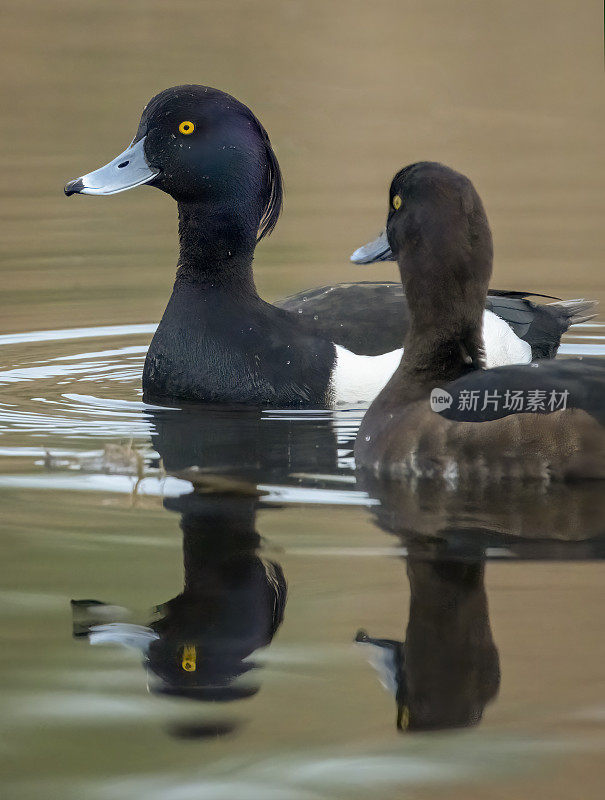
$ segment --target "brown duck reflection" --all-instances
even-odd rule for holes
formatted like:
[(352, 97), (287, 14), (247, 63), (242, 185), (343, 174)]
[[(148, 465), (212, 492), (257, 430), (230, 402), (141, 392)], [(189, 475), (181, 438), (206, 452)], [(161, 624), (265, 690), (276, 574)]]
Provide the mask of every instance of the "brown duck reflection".
[(469, 484), (452, 486), (444, 481), (397, 481), (379, 480), (364, 473), (358, 475), (358, 486), (380, 501), (372, 510), (377, 525), (385, 531), (397, 535), (411, 557), (454, 558), (479, 559), (496, 555), (519, 558), (540, 559), (597, 559), (605, 557), (605, 493), (599, 481), (588, 481), (576, 484), (503, 483), (484, 486)]
[(374, 638), (361, 629), (355, 639), (367, 648), (369, 659), (379, 672), (381, 681), (397, 698), (397, 727), (403, 730), (426, 730), (476, 725), (480, 722), (486, 705), (497, 696), (500, 679), (498, 651), (492, 637), (484, 579), (486, 560), (494, 557), (568, 560), (605, 558), (605, 496), (598, 481), (563, 485), (536, 484), (451, 485), (446, 481), (393, 481), (376, 479), (364, 471), (358, 473), (358, 485), (381, 502), (370, 510), (379, 528), (397, 536), (407, 555), (407, 574), (410, 586), (410, 609), (405, 641)]
[(383, 685), (395, 695), (397, 710), (396, 723), (399, 730), (418, 731), (470, 726), (480, 723), (485, 705), (497, 695), (500, 681), (499, 656), (491, 634), (484, 580), (484, 562), (442, 561), (419, 560), (411, 558), (406, 564), (411, 593), (409, 615), (405, 641), (373, 638), (361, 629), (354, 639), (368, 649), (369, 660), (378, 671)]

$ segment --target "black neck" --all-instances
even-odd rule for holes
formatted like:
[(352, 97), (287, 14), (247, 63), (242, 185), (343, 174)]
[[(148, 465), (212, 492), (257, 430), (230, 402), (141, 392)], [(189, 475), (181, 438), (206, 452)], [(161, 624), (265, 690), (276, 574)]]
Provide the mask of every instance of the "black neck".
[(231, 203), (214, 204), (189, 202), (178, 202), (180, 251), (176, 283), (193, 283), (217, 288), (224, 287), (236, 293), (256, 293), (252, 270), (252, 265), (258, 228), (258, 220), (244, 208), (237, 208)]

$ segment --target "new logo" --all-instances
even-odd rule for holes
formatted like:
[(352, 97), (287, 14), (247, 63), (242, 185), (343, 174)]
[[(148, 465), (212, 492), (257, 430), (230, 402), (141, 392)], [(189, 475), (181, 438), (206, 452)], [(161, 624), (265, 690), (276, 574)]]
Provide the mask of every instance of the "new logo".
[(447, 410), (452, 405), (453, 397), (446, 391), (440, 388), (435, 388), (431, 391), (430, 398), (430, 402), (431, 410), (438, 413)]

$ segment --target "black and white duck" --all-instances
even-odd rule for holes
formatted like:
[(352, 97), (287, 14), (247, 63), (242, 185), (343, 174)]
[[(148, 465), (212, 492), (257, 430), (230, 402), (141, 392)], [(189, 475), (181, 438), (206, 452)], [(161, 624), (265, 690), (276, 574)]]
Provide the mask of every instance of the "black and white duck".
[[(173, 196), (178, 205), (180, 253), (173, 293), (149, 348), (142, 376), (146, 397), (206, 402), (282, 406), (330, 406), (343, 402), (370, 401), (384, 385), (400, 361), (402, 336), (407, 326), (401, 289), (396, 284), (370, 283), (337, 285), (303, 293), (273, 306), (258, 296), (251, 267), (257, 243), (274, 229), (282, 206), (282, 180), (279, 165), (265, 129), (249, 108), (221, 90), (188, 84), (159, 92), (145, 107), (135, 137), (125, 151), (103, 167), (66, 184), (65, 194), (112, 195), (147, 183)], [(487, 363), (491, 366), (529, 361), (533, 354), (553, 355), (564, 329), (585, 316), (585, 305), (537, 306), (514, 294), (490, 295), (484, 321)]]

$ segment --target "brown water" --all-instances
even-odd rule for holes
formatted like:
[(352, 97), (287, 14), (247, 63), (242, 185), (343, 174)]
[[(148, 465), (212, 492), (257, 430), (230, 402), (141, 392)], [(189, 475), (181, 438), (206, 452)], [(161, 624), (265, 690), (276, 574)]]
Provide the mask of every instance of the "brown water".
[[(275, 233), (259, 247), (254, 267), (260, 291), (269, 299), (325, 282), (394, 277), (393, 265), (359, 268), (348, 263), (348, 254), (377, 231), (383, 220), (388, 180), (399, 167), (421, 157), (440, 160), (470, 174), (485, 201), (497, 245), (494, 286), (603, 300), (603, 131), (602, 10), (598, 2), (407, 2), (211, 2), (8, 0), (4, 5), (0, 192), (3, 200), (0, 437), (2, 516), (2, 796), (9, 798), (249, 798), (440, 797), (601, 798), (605, 739), (605, 665), (602, 502), (600, 489), (493, 497), (482, 505), (461, 496), (456, 504), (415, 491), (397, 496), (355, 484), (350, 450), (363, 409), (309, 414), (208, 412), (190, 417), (149, 408), (140, 402), (140, 374), (146, 346), (168, 296), (176, 262), (175, 210), (169, 198), (146, 187), (111, 198), (63, 197), (64, 181), (101, 165), (127, 146), (148, 97), (172, 83), (200, 82), (230, 91), (253, 108), (269, 131), (286, 178), (286, 209)], [(454, 698), (484, 714), (478, 726), (435, 733), (397, 733), (395, 699), (382, 688), (361, 644), (352, 644), (359, 627), (378, 637), (407, 640), (410, 659), (425, 644), (429, 652), (408, 665), (411, 683), (437, 674), (426, 693), (443, 722)], [(197, 658), (225, 675), (234, 663), (260, 666), (227, 683), (251, 696), (212, 703), (174, 695), (183, 689), (183, 645), (195, 645)], [(147, 668), (142, 652), (72, 637), (71, 600), (87, 598), (120, 607), (76, 608), (80, 627), (115, 622), (120, 635), (162, 630)], [(605, 353), (602, 325), (599, 318), (565, 336), (563, 353)], [(443, 570), (455, 615), (427, 623), (432, 597), (441, 597)], [(473, 672), (464, 659), (496, 645), (498, 658)], [(223, 647), (246, 639), (254, 656), (226, 659)], [(285, 599), (280, 569), (289, 587), (282, 622), (266, 645)], [(209, 606), (217, 626), (211, 631), (200, 622)], [(152, 611), (184, 591), (186, 600)], [(466, 568), (479, 576), (468, 594)]]

